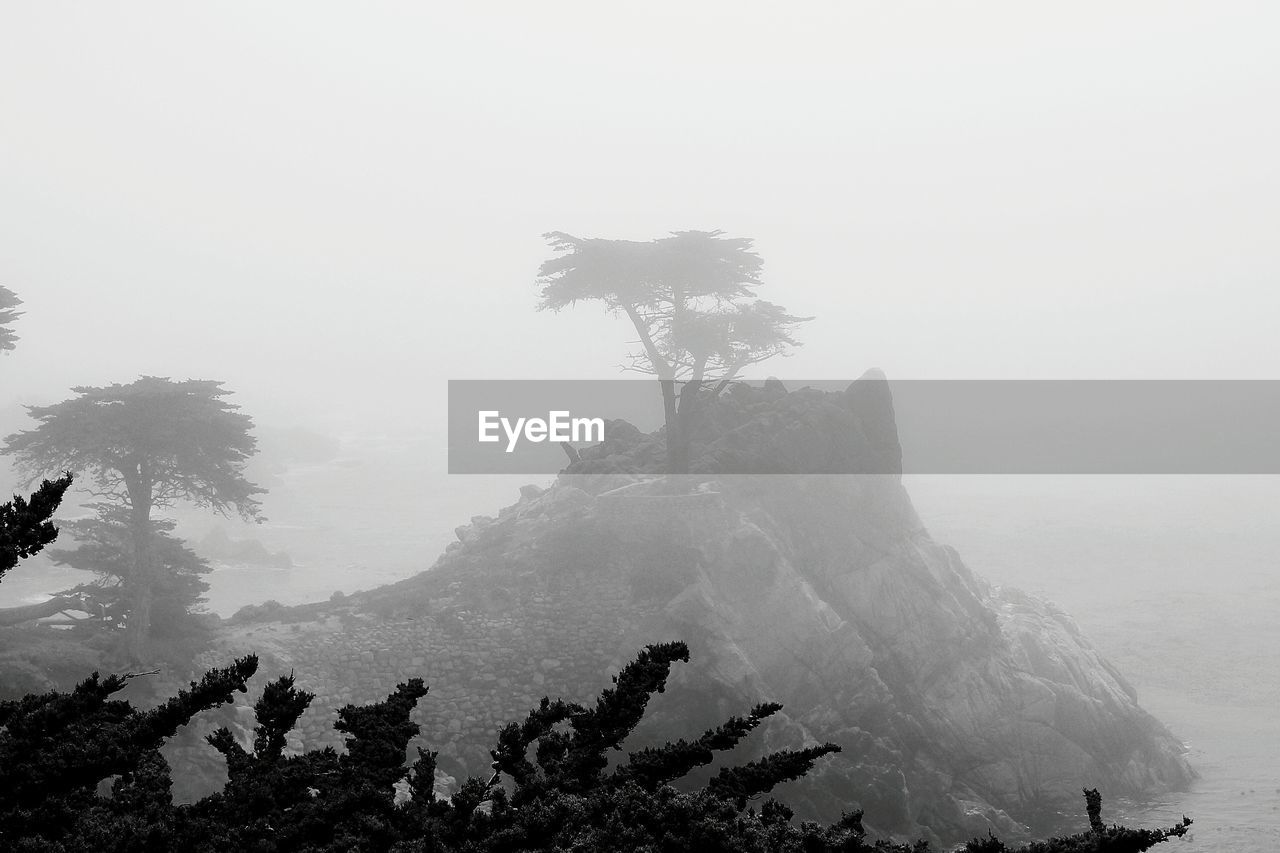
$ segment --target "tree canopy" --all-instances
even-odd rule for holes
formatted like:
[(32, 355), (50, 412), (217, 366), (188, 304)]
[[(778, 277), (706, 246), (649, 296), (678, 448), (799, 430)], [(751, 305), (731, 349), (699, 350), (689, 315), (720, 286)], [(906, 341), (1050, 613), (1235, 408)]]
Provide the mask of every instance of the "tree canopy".
[(14, 494), (12, 501), (0, 505), (0, 577), (15, 567), (20, 560), (33, 556), (55, 540), (58, 532), (51, 519), (72, 481), (72, 476), (68, 474), (56, 480), (45, 480), (29, 499)]
[(253, 421), (224, 399), (229, 393), (220, 382), (205, 380), (176, 381), (148, 375), (128, 384), (74, 388), (75, 397), (49, 406), (28, 406), (28, 414), (39, 423), (37, 427), (8, 436), (3, 451), (16, 457), (20, 469), (32, 477), (54, 470), (85, 471), (94, 479), (96, 496), (124, 503), (136, 509), (167, 506), (182, 500), (223, 512), (233, 509), (249, 519), (258, 516), (257, 494), (263, 492), (243, 477), (244, 464), (254, 452), (257, 444), (249, 431)]
[[(687, 473), (690, 418), (704, 383), (716, 382), (716, 393), (747, 367), (784, 353), (797, 345), (795, 329), (810, 318), (791, 315), (781, 306), (755, 298), (763, 265), (750, 239), (725, 237), (720, 231), (682, 231), (648, 242), (577, 237), (558, 231), (544, 235), (557, 256), (544, 262), (539, 271), (540, 294), (539, 309), (557, 311), (584, 301), (600, 301), (610, 313), (626, 314), (639, 336), (639, 349), (630, 353), (627, 369), (656, 376), (662, 388), (667, 436), (669, 473)], [(677, 393), (676, 382), (686, 383)]]
[(11, 328), (12, 324), (21, 315), (16, 309), (22, 303), (14, 292), (0, 284), (0, 353), (4, 353), (14, 348), (17, 337)]
[[(108, 506), (99, 521), (125, 530), (130, 540), (126, 548), (116, 535), (112, 562), (103, 565), (101, 571), (121, 577), (127, 606), (125, 652), (135, 661), (143, 661), (149, 652), (153, 600), (157, 586), (178, 581), (165, 558), (173, 555), (151, 511), (185, 501), (223, 513), (234, 511), (246, 519), (259, 518), (258, 488), (244, 477), (243, 467), (256, 448), (251, 419), (224, 398), (230, 393), (217, 381), (171, 379), (147, 376), (125, 385), (74, 388), (75, 396), (55, 405), (27, 407), (38, 426), (7, 437), (4, 451), (15, 456), (20, 470), (32, 478), (52, 470), (86, 472), (93, 486), (88, 491)], [(102, 525), (93, 532), (101, 544), (112, 540)], [(129, 555), (128, 572), (120, 575), (119, 556)], [(106, 552), (100, 547), (95, 556), (106, 557)]]
[[(96, 617), (81, 623), (88, 629), (113, 631), (127, 625), (131, 605), (130, 580), (137, 562), (136, 543), (131, 535), (128, 510), (117, 504), (103, 502), (90, 505), (95, 515), (64, 522), (60, 533), (74, 543), (74, 547), (49, 549), (48, 556), (56, 564), (97, 574), (93, 581), (76, 586), (62, 594), (77, 597), (82, 603), (81, 609)], [(199, 644), (207, 639), (207, 628), (192, 613), (203, 606), (208, 584), (201, 578), (213, 568), (173, 533), (176, 523), (165, 518), (152, 521), (151, 556), (154, 572), (150, 633), (168, 659), (182, 658), (185, 653), (197, 651)]]
[(600, 301), (610, 312), (626, 314), (640, 336), (640, 350), (631, 354), (630, 368), (666, 379), (698, 379), (700, 374), (734, 375), (744, 367), (778, 354), (797, 344), (793, 334), (796, 327), (809, 319), (788, 314), (779, 306), (753, 297), (764, 265), (750, 239), (724, 237), (720, 231), (681, 231), (649, 242), (576, 237), (559, 231), (544, 235), (557, 255), (543, 263), (539, 271), (541, 290), (538, 309), (558, 311), (584, 301)]

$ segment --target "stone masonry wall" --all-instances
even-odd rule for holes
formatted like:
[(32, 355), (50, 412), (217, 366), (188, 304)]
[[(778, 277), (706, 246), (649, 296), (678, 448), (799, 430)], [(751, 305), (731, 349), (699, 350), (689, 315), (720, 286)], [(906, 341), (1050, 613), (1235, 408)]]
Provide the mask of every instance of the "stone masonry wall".
[(412, 715), (423, 731), (413, 744), (441, 751), (441, 766), (449, 772), (485, 772), (498, 730), (508, 722), (519, 721), (545, 696), (587, 701), (610, 683), (610, 678), (629, 658), (621, 658), (622, 638), (637, 634), (639, 625), (657, 606), (636, 599), (625, 577), (573, 572), (542, 583), (507, 601), (487, 602), (475, 611), (457, 608), (396, 620), (334, 617), (293, 627), (274, 623), (254, 627), (236, 637), (235, 646), (261, 654), (261, 672), (271, 678), (293, 669), (299, 687), (316, 693), (316, 699), (302, 717), (289, 746), (296, 749), (342, 745), (342, 734), (333, 729), (338, 708), (346, 704), (363, 704), (383, 698), (401, 681), (422, 676), (431, 690)]

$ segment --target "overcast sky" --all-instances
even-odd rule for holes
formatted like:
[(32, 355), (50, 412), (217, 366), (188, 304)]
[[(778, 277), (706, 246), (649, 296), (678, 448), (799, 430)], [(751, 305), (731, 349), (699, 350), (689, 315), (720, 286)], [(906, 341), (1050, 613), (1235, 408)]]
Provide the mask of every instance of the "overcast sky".
[(225, 379), (249, 412), (274, 423), (349, 424), (365, 417), (429, 418), (443, 410), (446, 378), (612, 376), (624, 358), (628, 330), (588, 305), (560, 315), (535, 313), (535, 269), (548, 252), (539, 235), (548, 230), (645, 240), (675, 229), (717, 229), (754, 238), (766, 264), (763, 297), (816, 317), (797, 356), (763, 369), (783, 376), (852, 377), (877, 364), (894, 377), (1280, 377), (1280, 243), (1280, 50), (1280, 8), (1271, 3), (502, 3), (6, 3), (0, 6), (0, 280), (26, 300), (19, 350), (0, 362), (0, 405), (61, 400), (71, 385), (130, 381), (141, 373)]

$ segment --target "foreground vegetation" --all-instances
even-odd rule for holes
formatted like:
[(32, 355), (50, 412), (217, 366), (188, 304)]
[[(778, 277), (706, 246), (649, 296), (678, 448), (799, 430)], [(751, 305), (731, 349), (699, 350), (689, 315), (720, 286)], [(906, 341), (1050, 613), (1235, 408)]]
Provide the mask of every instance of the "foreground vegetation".
[[(328, 748), (287, 756), (286, 736), (313, 697), (287, 676), (268, 683), (254, 707), (257, 724), (248, 750), (224, 727), (208, 739), (226, 757), (229, 780), (223, 790), (188, 806), (171, 803), (169, 769), (157, 748), (196, 713), (234, 700), (258, 667), (251, 655), (215, 671), (154, 710), (139, 711), (113, 698), (130, 676), (90, 677), (69, 693), (52, 692), (0, 704), (0, 846), (15, 851), (516, 851), (525, 850), (868, 851), (925, 851), (929, 847), (867, 840), (858, 811), (829, 826), (794, 822), (786, 805), (763, 797), (778, 783), (799, 777), (839, 746), (826, 744), (778, 752), (744, 765), (723, 768), (701, 789), (682, 793), (670, 784), (735, 745), (781, 706), (767, 703), (696, 738), (634, 752), (611, 769), (610, 758), (641, 719), (650, 696), (663, 690), (672, 663), (689, 660), (687, 647), (679, 642), (648, 646), (589, 707), (545, 699), (520, 723), (510, 723), (497, 737), (491, 778), (471, 778), (448, 800), (434, 794), (436, 753), (419, 749), (416, 760), (406, 768), (406, 749), (418, 730), (409, 713), (427, 689), (420, 679), (408, 680), (380, 703), (341, 708), (335, 728), (348, 736), (345, 755)], [(1087, 791), (1091, 827), (1088, 832), (1012, 849), (993, 837), (971, 841), (964, 849), (970, 853), (1077, 851), (1140, 851), (1185, 832), (1190, 820), (1165, 830), (1137, 830), (1103, 825), (1097, 791)], [(110, 795), (98, 794), (108, 780)]]

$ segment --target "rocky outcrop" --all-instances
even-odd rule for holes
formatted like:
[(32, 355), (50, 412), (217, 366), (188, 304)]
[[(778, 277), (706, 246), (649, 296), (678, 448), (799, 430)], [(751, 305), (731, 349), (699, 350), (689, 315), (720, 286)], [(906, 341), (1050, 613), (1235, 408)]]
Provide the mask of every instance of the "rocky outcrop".
[[(872, 377), (841, 394), (747, 389), (708, 406), (702, 417), (693, 477), (676, 482), (644, 473), (660, 442), (633, 429), (606, 431), (612, 442), (589, 450), (550, 489), (522, 488), (520, 499), (493, 518), (476, 517), (430, 571), (400, 583), (325, 604), (239, 620), (225, 643), (268, 651), (268, 665), (295, 668), (301, 685), (321, 697), (303, 718), (300, 735), (312, 745), (337, 741), (329, 726), (337, 705), (379, 698), (409, 675), (425, 675), (432, 689), (417, 710), (424, 743), (442, 751), (442, 768), (455, 775), (484, 772), (497, 728), (523, 715), (543, 694), (587, 700), (644, 644), (661, 640), (684, 639), (692, 651), (692, 664), (677, 669), (667, 693), (655, 700), (634, 744), (693, 735), (762, 700), (782, 701), (786, 708), (744, 748), (757, 751), (831, 740), (844, 750), (780, 793), (804, 816), (830, 818), (858, 806), (877, 830), (946, 842), (994, 830), (1008, 837), (1026, 823), (1042, 830), (1058, 802), (1073, 802), (1082, 786), (1101, 787), (1110, 797), (1147, 794), (1184, 785), (1192, 777), (1179, 743), (1138, 705), (1134, 692), (1061, 611), (1016, 591), (995, 589), (970, 572), (953, 550), (930, 539), (895, 473), (824, 475), (825, 468), (883, 471), (901, 463), (886, 386)], [(735, 475), (722, 472), (777, 465), (808, 474)]]

